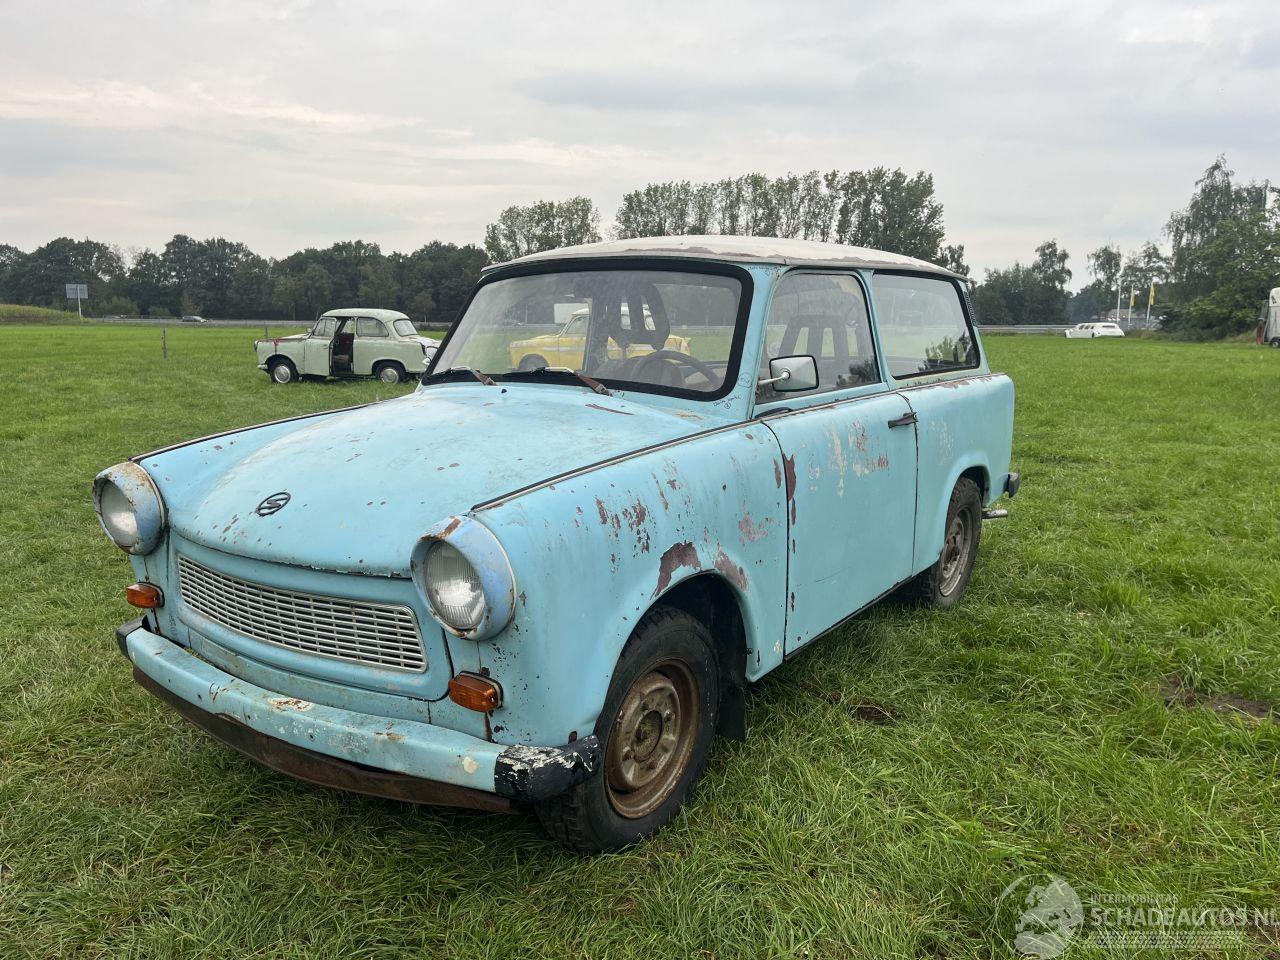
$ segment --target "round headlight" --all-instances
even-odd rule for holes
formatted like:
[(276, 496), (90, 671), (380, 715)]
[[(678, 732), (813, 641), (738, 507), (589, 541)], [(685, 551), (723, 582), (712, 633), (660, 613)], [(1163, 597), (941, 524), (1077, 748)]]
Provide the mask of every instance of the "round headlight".
[(479, 575), (463, 554), (449, 543), (437, 539), (431, 546), (426, 555), (424, 583), (427, 598), (435, 614), (453, 630), (464, 631), (474, 629), (482, 620), (485, 610), (485, 598)]
[(94, 499), (101, 525), (111, 540), (123, 550), (136, 555), (147, 554), (157, 547), (163, 534), (165, 523), (164, 506), (158, 491), (148, 474), (134, 463), (123, 463), (105, 470), (94, 480)]

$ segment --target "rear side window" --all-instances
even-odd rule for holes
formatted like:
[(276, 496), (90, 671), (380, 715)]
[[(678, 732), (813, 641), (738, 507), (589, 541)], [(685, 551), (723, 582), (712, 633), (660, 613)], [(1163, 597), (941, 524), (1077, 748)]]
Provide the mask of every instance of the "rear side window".
[(381, 321), (373, 318), (363, 317), (357, 318), (356, 329), (356, 335), (360, 337), (388, 337), (387, 329)]
[(411, 321), (406, 319), (398, 319), (393, 322), (393, 327), (398, 334), (405, 337), (411, 337), (416, 335), (416, 330)]
[(955, 284), (944, 279), (897, 274), (876, 273), (873, 290), (880, 341), (890, 373), (896, 379), (976, 367), (978, 363), (977, 349)]
[[(808, 355), (815, 357), (820, 382), (812, 394), (866, 385), (880, 380), (870, 333), (867, 307), (861, 284), (853, 276), (841, 274), (789, 273), (782, 278), (774, 294), (766, 330), (766, 345), (762, 356), (761, 379), (769, 378), (769, 360), (781, 356)], [(758, 388), (757, 401), (765, 401), (798, 394), (776, 392), (770, 384)]]

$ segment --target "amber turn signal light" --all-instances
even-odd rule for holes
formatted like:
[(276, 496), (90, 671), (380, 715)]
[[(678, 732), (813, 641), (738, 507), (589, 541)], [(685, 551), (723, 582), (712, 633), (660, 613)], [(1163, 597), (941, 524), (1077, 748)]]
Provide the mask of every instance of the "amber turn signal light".
[(491, 679), (474, 673), (463, 672), (450, 679), (448, 685), (449, 696), (452, 701), (465, 708), (479, 712), (489, 712), (501, 706), (502, 700), (501, 687)]
[(125, 588), (125, 596), (128, 603), (136, 607), (147, 609), (154, 609), (163, 605), (163, 594), (159, 588), (149, 583), (135, 583)]

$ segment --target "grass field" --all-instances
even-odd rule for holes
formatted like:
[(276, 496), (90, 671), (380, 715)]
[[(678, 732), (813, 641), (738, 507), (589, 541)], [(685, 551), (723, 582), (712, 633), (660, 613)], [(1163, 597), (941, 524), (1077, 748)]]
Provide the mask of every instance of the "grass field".
[[(169, 330), (169, 361), (160, 361), (160, 330), (13, 326), (0, 329), (0, 597), (0, 955), (46, 957), (744, 957), (1013, 956), (994, 920), (998, 895), (1020, 875), (1048, 872), (1067, 878), (1082, 895), (1158, 895), (1194, 907), (1280, 904), (1280, 725), (1263, 714), (1280, 696), (1280, 353), (1246, 346), (1004, 337), (988, 341), (994, 366), (1011, 373), (1019, 387), (1015, 465), (1025, 479), (1010, 520), (988, 525), (973, 587), (959, 608), (939, 614), (882, 605), (766, 679), (749, 700), (749, 743), (720, 743), (697, 801), (662, 835), (632, 852), (586, 860), (563, 853), (527, 818), (419, 808), (328, 792), (276, 775), (207, 740), (135, 685), (114, 646), (113, 627), (132, 616), (121, 595), (130, 568), (97, 528), (88, 491), (94, 472), (130, 454), (196, 434), (390, 395), (372, 382), (273, 387), (254, 367), (251, 330)], [(1280, 928), (1251, 928), (1228, 956), (1280, 956)], [(1067, 956), (1121, 956), (1075, 948)]]
[(25, 305), (0, 303), (0, 324), (17, 323), (80, 323), (80, 318), (76, 311), (69, 311)]

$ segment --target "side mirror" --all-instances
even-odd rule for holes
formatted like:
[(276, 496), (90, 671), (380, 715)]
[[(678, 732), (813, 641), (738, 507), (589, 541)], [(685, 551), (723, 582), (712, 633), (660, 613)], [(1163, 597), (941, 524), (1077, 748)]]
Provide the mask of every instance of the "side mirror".
[(809, 354), (775, 358), (769, 361), (770, 378), (758, 380), (758, 385), (772, 384), (777, 392), (794, 392), (810, 390), (818, 386), (818, 375), (815, 358)]

